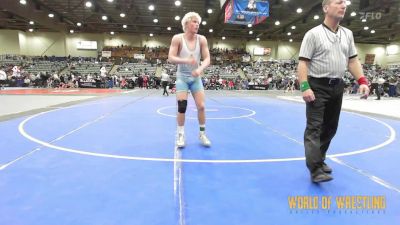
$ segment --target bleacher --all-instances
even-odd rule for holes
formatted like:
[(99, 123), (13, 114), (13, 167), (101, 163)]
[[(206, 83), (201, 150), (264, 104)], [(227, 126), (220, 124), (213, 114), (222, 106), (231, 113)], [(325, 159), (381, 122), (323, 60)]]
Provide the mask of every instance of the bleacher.
[(123, 64), (118, 66), (115, 75), (120, 76), (125, 76), (140, 75), (140, 73), (144, 73), (150, 75), (155, 75), (156, 69), (157, 68), (156, 66), (149, 63), (125, 63)]
[(36, 60), (32, 62), (26, 65), (25, 64), (24, 70), (29, 73), (36, 74), (40, 72), (46, 72), (50, 73), (59, 72), (67, 66), (67, 61), (57, 62), (44, 61)]
[(1, 66), (20, 65), (22, 63), (23, 59), (21, 56), (17, 55), (11, 55), (8, 54), (4, 55), (0, 55), (0, 64)]
[(240, 76), (240, 74), (237, 68), (231, 65), (225, 66), (215, 65), (211, 65), (205, 69), (204, 74), (208, 77), (214, 76), (218, 76), (222, 78), (229, 79), (233, 79), (239, 76)]
[(74, 74), (84, 74), (82, 75), (91, 74), (96, 74), (100, 75), (100, 70), (103, 65), (106, 69), (107, 73), (110, 72), (111, 68), (112, 68), (113, 64), (112, 62), (97, 62), (85, 61), (83, 62), (72, 62), (68, 69), (64, 71), (63, 70), (63, 74), (73, 73)]

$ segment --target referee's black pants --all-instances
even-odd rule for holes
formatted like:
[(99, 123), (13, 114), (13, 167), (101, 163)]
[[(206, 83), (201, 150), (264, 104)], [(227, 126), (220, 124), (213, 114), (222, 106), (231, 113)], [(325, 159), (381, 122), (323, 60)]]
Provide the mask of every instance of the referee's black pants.
[(163, 95), (167, 94), (167, 97), (169, 95), (167, 90), (168, 82), (169, 81), (162, 81), (163, 91)]
[(342, 79), (317, 78), (309, 77), (308, 81), (312, 90), (313, 90), (315, 97), (315, 101), (306, 104), (306, 114), (307, 122), (304, 137), (304, 143), (306, 160), (306, 164), (311, 173), (312, 173), (323, 165), (329, 145), (337, 130), (341, 110), (344, 87), (344, 83)]

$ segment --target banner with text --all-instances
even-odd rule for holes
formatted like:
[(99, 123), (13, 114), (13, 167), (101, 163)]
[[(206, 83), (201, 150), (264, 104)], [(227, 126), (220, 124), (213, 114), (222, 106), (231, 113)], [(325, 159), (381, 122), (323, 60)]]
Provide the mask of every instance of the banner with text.
[(134, 59), (145, 59), (145, 54), (134, 54)]
[(110, 58), (112, 54), (112, 52), (110, 51), (102, 51), (102, 57), (105, 57)]
[(252, 24), (254, 25), (260, 23), (266, 19), (269, 15), (269, 2), (266, 0), (232, 0), (226, 5), (225, 12), (225, 23), (238, 24), (244, 24), (242, 25)]

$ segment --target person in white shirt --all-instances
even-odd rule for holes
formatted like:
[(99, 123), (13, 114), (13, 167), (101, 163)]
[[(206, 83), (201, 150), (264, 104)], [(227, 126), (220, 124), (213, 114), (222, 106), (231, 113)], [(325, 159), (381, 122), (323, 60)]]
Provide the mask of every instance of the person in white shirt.
[(103, 80), (107, 75), (107, 71), (105, 67), (103, 67), (105, 66), (101, 67), (100, 72), (100, 74)]
[(12, 69), (13, 72), (12, 77), (16, 79), (16, 86), (18, 87), (22, 87), (23, 85), (23, 78), (21, 76), (21, 71), (19, 66), (14, 66)]
[(20, 72), (20, 68), (18, 66), (14, 66), (12, 69), (13, 73), (12, 76), (16, 78), (17, 78), (21, 76)]
[(105, 88), (105, 87), (109, 87), (110, 86), (109, 81), (107, 78), (107, 71), (105, 67), (103, 65), (100, 70), (100, 76), (101, 82), (105, 85), (101, 85)]
[(169, 80), (169, 76), (166, 71), (165, 69), (162, 70), (161, 79), (161, 83), (164, 91), (163, 92), (163, 97), (166, 93), (167, 96), (169, 96), (167, 89), (168, 84)]
[(0, 89), (3, 89), (3, 85), (6, 83), (7, 79), (7, 75), (3, 69), (0, 69)]

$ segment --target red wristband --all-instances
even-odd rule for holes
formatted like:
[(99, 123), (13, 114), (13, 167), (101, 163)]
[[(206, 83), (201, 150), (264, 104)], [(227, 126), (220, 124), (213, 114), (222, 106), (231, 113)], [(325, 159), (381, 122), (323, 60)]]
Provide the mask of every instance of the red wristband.
[(368, 85), (368, 80), (365, 76), (361, 76), (357, 81), (359, 85), (364, 85), (362, 84), (367, 85)]

